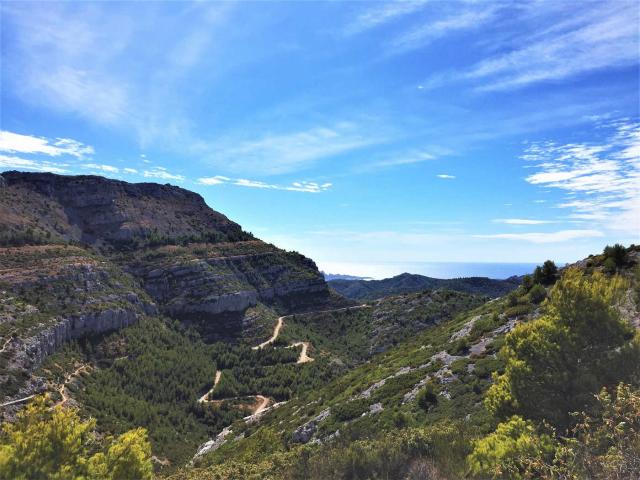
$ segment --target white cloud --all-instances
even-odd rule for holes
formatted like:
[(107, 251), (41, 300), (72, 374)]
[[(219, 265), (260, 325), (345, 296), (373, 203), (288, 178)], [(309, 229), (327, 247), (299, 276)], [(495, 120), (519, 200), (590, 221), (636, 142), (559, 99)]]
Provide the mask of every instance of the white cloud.
[(132, 168), (124, 168), (123, 171), (125, 173), (131, 174), (135, 174), (139, 172), (136, 169)]
[(7, 131), (0, 131), (0, 151), (12, 153), (41, 154), (55, 157), (63, 155), (69, 155), (80, 159), (85, 157), (94, 153), (93, 147), (84, 144), (75, 140), (66, 138), (48, 139), (44, 137), (39, 137), (19, 134)]
[(527, 182), (541, 187), (558, 189), (566, 193), (566, 198), (557, 207), (571, 210), (570, 219), (590, 220), (604, 228), (627, 232), (638, 237), (640, 230), (640, 124), (629, 120), (619, 120), (607, 125), (614, 132), (604, 142), (587, 144), (574, 143), (561, 145), (551, 142), (534, 143), (528, 146), (522, 158), (538, 171), (526, 177)]
[(494, 219), (493, 222), (498, 223), (514, 225), (536, 225), (543, 224), (554, 223), (556, 222), (545, 220), (521, 219), (512, 218), (510, 219)]
[(417, 11), (423, 7), (429, 0), (397, 0), (376, 4), (374, 8), (369, 8), (361, 13), (346, 27), (345, 32), (347, 35), (360, 33), (385, 24), (403, 16), (408, 15)]
[[(572, 21), (555, 21), (549, 29), (531, 37), (531, 40), (520, 45), (509, 45), (508, 53), (496, 55), (480, 62), (462, 77), (469, 79), (482, 80), (483, 84), (478, 89), (487, 91), (522, 87), (532, 83), (548, 80), (558, 80), (601, 69), (634, 65), (638, 63), (638, 24), (640, 20), (637, 2), (633, 1), (618, 0), (612, 3), (598, 3), (587, 5), (582, 13), (576, 14), (571, 10)], [(557, 6), (551, 5), (549, 13), (553, 14)]]
[(437, 177), (441, 179), (455, 179), (456, 177), (452, 175), (446, 174), (438, 174)]
[(282, 134), (273, 134), (250, 140), (229, 139), (217, 144), (205, 143), (194, 147), (195, 153), (208, 154), (211, 162), (222, 165), (236, 172), (255, 172), (266, 175), (288, 173), (306, 168), (321, 159), (327, 158), (383, 142), (384, 138), (379, 136), (363, 135), (356, 124), (342, 122), (329, 127), (316, 127), (300, 131)]
[(500, 7), (499, 3), (491, 4), (486, 2), (481, 4), (479, 9), (473, 10), (468, 10), (434, 21), (430, 21), (399, 36), (392, 40), (388, 46), (390, 53), (401, 53), (410, 50), (422, 47), (434, 40), (454, 32), (459, 31), (477, 28), (494, 18)]
[(529, 242), (538, 244), (555, 243), (578, 239), (600, 237), (605, 236), (601, 231), (586, 229), (584, 230), (565, 230), (553, 232), (519, 233), (505, 233), (481, 235), (474, 235), (475, 238), (498, 239)]
[(204, 177), (197, 179), (197, 183), (208, 186), (227, 184), (244, 187), (275, 190), (292, 191), (311, 193), (319, 193), (328, 190), (333, 185), (327, 182), (322, 184), (314, 182), (302, 181), (293, 183), (289, 185), (284, 185), (272, 184), (260, 181), (245, 179), (233, 179), (222, 176), (216, 176), (212, 177)]
[(164, 180), (174, 180), (180, 182), (185, 180), (185, 177), (182, 175), (169, 173), (166, 168), (162, 167), (153, 167), (152, 169), (143, 171), (143, 176), (146, 178), (154, 178)]
[(26, 159), (14, 156), (0, 155), (0, 168), (13, 168), (21, 170), (28, 170), (49, 172), (56, 173), (65, 173), (69, 171), (65, 168), (66, 164), (61, 165), (46, 161), (38, 160)]
[(120, 170), (116, 167), (108, 165), (102, 164), (89, 163), (87, 164), (80, 165), (84, 168), (103, 171), (103, 172), (110, 173), (118, 173), (119, 171)]
[(438, 158), (437, 156), (429, 151), (412, 151), (414, 152), (401, 153), (382, 160), (374, 161), (370, 163), (362, 165), (357, 169), (360, 171), (364, 171), (375, 170), (413, 164), (420, 163)]

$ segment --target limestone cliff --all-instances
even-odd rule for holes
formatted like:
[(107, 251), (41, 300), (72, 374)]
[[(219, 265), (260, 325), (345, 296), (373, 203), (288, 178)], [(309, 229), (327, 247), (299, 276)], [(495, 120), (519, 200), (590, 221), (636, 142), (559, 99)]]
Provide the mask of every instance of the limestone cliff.
[(63, 176), (45, 173), (5, 172), (0, 178), (0, 349), (0, 398), (16, 393), (24, 382), (24, 375), (67, 341), (123, 328), (145, 315), (162, 314), (196, 325), (210, 340), (236, 338), (254, 327), (244, 311), (260, 303), (284, 312), (298, 311), (319, 306), (330, 300), (329, 290), (314, 262), (295, 252), (287, 252), (257, 239), (223, 215), (209, 208), (198, 194), (177, 187), (150, 183), (134, 184), (93, 176)]

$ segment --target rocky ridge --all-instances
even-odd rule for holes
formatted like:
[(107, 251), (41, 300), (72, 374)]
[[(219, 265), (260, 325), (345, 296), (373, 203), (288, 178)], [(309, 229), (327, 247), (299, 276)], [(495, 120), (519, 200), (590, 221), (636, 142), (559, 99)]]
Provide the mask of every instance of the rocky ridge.
[(35, 366), (67, 341), (127, 327), (145, 315), (162, 314), (197, 325), (210, 340), (236, 338), (245, 330), (255, 329), (256, 315), (245, 315), (245, 311), (261, 303), (284, 312), (302, 310), (323, 304), (331, 295), (314, 262), (294, 252), (287, 252), (257, 239), (223, 215), (209, 208), (198, 194), (173, 186), (148, 183), (135, 184), (93, 176), (64, 176), (45, 173), (4, 172), (0, 177), (0, 343), (0, 399), (14, 397), (31, 388), (26, 380)]

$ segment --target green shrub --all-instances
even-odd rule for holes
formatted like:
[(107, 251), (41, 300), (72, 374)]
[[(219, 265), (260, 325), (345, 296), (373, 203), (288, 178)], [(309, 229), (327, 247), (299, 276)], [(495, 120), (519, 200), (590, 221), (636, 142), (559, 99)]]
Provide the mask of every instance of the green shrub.
[(531, 303), (538, 304), (542, 302), (546, 298), (547, 294), (545, 287), (540, 284), (535, 284), (528, 293), (529, 299)]
[(367, 409), (368, 411), (369, 399), (362, 399), (354, 400), (344, 403), (338, 404), (333, 406), (331, 411), (336, 420), (342, 422), (354, 419), (362, 415)]
[(505, 310), (504, 314), (509, 318), (517, 317), (521, 316), (526, 315), (531, 312), (532, 308), (531, 304), (519, 304), (521, 305), (516, 305), (509, 308)]
[(607, 262), (614, 267), (612, 271), (614, 271), (618, 268), (623, 267), (627, 262), (627, 250), (623, 245), (619, 244), (615, 244), (614, 246), (606, 246), (603, 252), (605, 259), (605, 269), (607, 266)]
[(469, 351), (469, 341), (467, 337), (463, 337), (453, 342), (446, 351), (451, 355), (466, 355)]
[(438, 395), (437, 388), (432, 382), (428, 382), (418, 393), (416, 399), (418, 404), (424, 411), (428, 411), (431, 407), (437, 405), (438, 401)]

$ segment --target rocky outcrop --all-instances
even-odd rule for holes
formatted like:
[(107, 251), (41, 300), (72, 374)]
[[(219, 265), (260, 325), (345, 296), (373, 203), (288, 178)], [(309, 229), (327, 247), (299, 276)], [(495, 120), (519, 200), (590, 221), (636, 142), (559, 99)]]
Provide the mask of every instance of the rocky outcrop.
[[(69, 341), (87, 336), (118, 330), (133, 324), (140, 318), (141, 314), (134, 310), (120, 309), (109, 309), (94, 313), (65, 318), (39, 332), (32, 337), (15, 341), (15, 348), (19, 352), (11, 363), (27, 368), (32, 368), (40, 363), (47, 356), (58, 350), (61, 346)], [(145, 307), (149, 314), (155, 313), (155, 306), (149, 304)]]
[(216, 450), (222, 446), (226, 441), (227, 436), (232, 433), (231, 425), (223, 429), (216, 437), (215, 439), (212, 439), (202, 444), (198, 449), (196, 453), (189, 464), (193, 465), (203, 456), (208, 453)]
[[(195, 193), (175, 186), (150, 183), (135, 184), (96, 176), (65, 176), (46, 173), (30, 173), (12, 171), (1, 174), (7, 186), (0, 200), (0, 220), (12, 229), (27, 225), (37, 226), (44, 231), (66, 240), (80, 241), (100, 248), (104, 246), (133, 245), (148, 241), (167, 241), (202, 237), (210, 240), (223, 241), (252, 238), (236, 224), (223, 215), (207, 207), (202, 197)], [(11, 199), (14, 195), (21, 198), (22, 202), (15, 202)]]
[(207, 340), (222, 340), (239, 337), (262, 320), (244, 312), (260, 303), (283, 313), (315, 308), (330, 299), (328, 287), (313, 261), (295, 252), (286, 252), (256, 239), (222, 214), (210, 209), (199, 194), (174, 186), (145, 183), (135, 184), (93, 176), (64, 176), (45, 173), (4, 172), (0, 177), (0, 318), (0, 396), (13, 396), (23, 386), (25, 375), (68, 341), (121, 329), (137, 321), (141, 316), (161, 313), (197, 326)]
[(257, 253), (216, 257), (209, 257), (204, 252), (197, 257), (191, 252), (185, 257), (167, 263), (165, 259), (156, 263), (140, 262), (129, 268), (132, 274), (141, 279), (143, 287), (161, 307), (163, 313), (183, 321), (201, 324), (214, 334), (216, 329), (223, 336), (237, 337), (248, 327), (242, 313), (259, 302), (288, 311), (299, 310), (324, 304), (329, 297), (328, 288), (313, 262), (299, 255), (261, 246), (262, 251)]
[(314, 436), (317, 430), (318, 424), (327, 418), (331, 413), (328, 407), (315, 417), (298, 428), (293, 432), (292, 437), (292, 441), (296, 443), (308, 443)]

